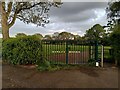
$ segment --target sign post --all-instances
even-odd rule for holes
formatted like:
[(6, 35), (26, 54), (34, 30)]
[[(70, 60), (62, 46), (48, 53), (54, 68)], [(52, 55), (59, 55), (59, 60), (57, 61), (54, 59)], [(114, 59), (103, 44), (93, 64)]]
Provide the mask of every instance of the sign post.
[(96, 39), (95, 44), (95, 54), (96, 66), (99, 66), (98, 57), (98, 41)]

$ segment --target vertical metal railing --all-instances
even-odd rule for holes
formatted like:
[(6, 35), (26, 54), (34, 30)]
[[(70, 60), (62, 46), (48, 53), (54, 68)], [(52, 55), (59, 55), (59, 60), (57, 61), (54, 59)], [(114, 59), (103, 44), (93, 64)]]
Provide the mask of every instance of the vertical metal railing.
[(68, 41), (66, 41), (66, 64), (68, 64), (68, 53), (69, 55), (68, 46)]
[(96, 59), (94, 60), (98, 61), (98, 44), (97, 42), (90, 44), (90, 43), (86, 41), (87, 42), (83, 41), (67, 40), (42, 40), (43, 47), (41, 48), (43, 48), (46, 59), (46, 60), (50, 61), (54, 61), (57, 64), (62, 63), (60, 62), (67, 64), (75, 64), (86, 63), (87, 61), (87, 59)]

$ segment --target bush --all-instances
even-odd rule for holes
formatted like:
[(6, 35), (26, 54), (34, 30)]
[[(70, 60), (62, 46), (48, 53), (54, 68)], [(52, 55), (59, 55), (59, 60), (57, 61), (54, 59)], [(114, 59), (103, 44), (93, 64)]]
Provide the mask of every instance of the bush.
[(42, 63), (38, 64), (37, 70), (38, 69), (40, 71), (50, 71), (52, 67), (51, 66), (49, 61), (44, 60)]
[(118, 62), (116, 63), (120, 65), (120, 26), (116, 26), (114, 29), (114, 30), (111, 34), (110, 38), (112, 47), (114, 51), (115, 52), (113, 52), (115, 60)]
[(95, 66), (96, 62), (97, 61), (93, 59), (89, 59), (88, 62), (89, 65), (91, 66)]
[(24, 37), (12, 38), (7, 40), (2, 43), (3, 45), (3, 49), (2, 47), (3, 51), (2, 49), (3, 60), (5, 60), (10, 63), (15, 64), (34, 64), (39, 63), (43, 60), (42, 49), (42, 44), (41, 42), (37, 37), (33, 36), (26, 36)]

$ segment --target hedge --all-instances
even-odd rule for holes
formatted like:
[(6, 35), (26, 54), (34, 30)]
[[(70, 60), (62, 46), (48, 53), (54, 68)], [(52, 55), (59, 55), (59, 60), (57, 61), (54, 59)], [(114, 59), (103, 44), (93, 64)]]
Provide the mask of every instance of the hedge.
[(32, 64), (41, 63), (39, 62), (43, 60), (42, 53), (42, 44), (40, 40), (35, 36), (24, 36), (26, 37), (11, 38), (5, 41), (4, 40), (2, 44), (3, 44), (2, 52), (3, 60), (5, 60), (10, 63), (15, 64)]

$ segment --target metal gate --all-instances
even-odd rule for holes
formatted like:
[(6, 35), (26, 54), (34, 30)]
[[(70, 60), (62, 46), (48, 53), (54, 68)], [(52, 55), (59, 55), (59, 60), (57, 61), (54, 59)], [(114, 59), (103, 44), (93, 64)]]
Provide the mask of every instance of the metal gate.
[(48, 60), (57, 64), (63, 64), (61, 63), (66, 64), (83, 64), (88, 62), (88, 60), (93, 59), (95, 59), (95, 45), (90, 43), (86, 41), (72, 40), (43, 40), (42, 42), (43, 52), (46, 59), (47, 60)]

